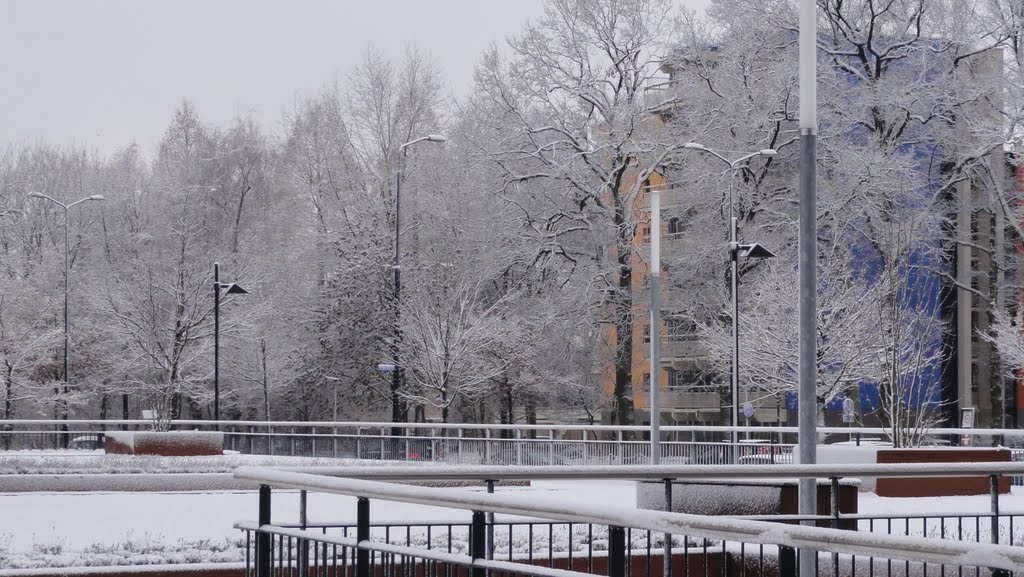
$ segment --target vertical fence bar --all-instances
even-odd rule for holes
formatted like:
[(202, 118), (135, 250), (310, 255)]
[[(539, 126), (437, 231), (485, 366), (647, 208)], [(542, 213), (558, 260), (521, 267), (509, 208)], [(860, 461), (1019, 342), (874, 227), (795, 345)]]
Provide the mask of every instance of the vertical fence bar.
[[(840, 509), (839, 508), (839, 477), (830, 477), (830, 493), (831, 523), (831, 528), (835, 529), (839, 528)], [(839, 577), (839, 553), (832, 553), (831, 558), (833, 577)]]
[(357, 545), (370, 540), (370, 512), (369, 499), (360, 496), (357, 500), (357, 541), (355, 577), (369, 577), (370, 573), (370, 552), (366, 549)]
[[(672, 535), (669, 533), (664, 533), (664, 540), (663, 571), (663, 577), (671, 577), (672, 551)], [(665, 508), (666, 512), (673, 512), (672, 479), (664, 479), (665, 489)]]
[(792, 547), (784, 546), (779, 546), (779, 577), (797, 577), (797, 568), (796, 549)]
[[(298, 566), (298, 571), (299, 577), (308, 577), (309, 573), (309, 540), (304, 538), (297, 543)], [(301, 490), (299, 496), (299, 518), (300, 528), (304, 531), (307, 527), (307, 491)]]
[(626, 573), (626, 548), (625, 531), (623, 527), (609, 527), (608, 575), (608, 577), (625, 577)]
[(256, 574), (257, 577), (271, 577), (271, 534), (262, 531), (262, 527), (271, 523), (271, 487), (266, 485), (261, 485), (259, 489), (259, 498), (258, 521), (260, 528), (257, 533), (256, 540), (256, 555), (257, 559)]
[[(486, 558), (491, 561), (494, 557), (494, 551), (495, 547), (494, 542), (494, 511), (487, 512), (487, 554)], [(487, 491), (490, 495), (494, 493), (495, 480), (486, 480)], [(511, 544), (511, 530), (509, 536)]]
[[(485, 444), (484, 455), (485, 463), (491, 463), (491, 431), (489, 428), (485, 430)], [(461, 459), (462, 455), (460, 453), (459, 458), (459, 463), (463, 462)]]
[(990, 476), (990, 484), (991, 490), (990, 494), (991, 504), (991, 544), (999, 544), (999, 486), (1000, 476), (995, 474)]
[(481, 567), (477, 567), (475, 562), (480, 559), (484, 559), (487, 555), (487, 546), (486, 531), (487, 525), (484, 511), (473, 511), (470, 535), (470, 554), (474, 561), (474, 564), (471, 570), (471, 577), (486, 577), (487, 573), (486, 569)]

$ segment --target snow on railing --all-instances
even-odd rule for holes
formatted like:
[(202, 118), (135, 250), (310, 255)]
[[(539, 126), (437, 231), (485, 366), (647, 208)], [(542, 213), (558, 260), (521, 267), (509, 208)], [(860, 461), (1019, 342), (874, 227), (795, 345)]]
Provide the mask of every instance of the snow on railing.
[[(176, 428), (212, 427), (216, 425), (222, 427), (292, 428), (303, 428), (314, 427), (318, 429), (345, 428), (363, 429), (368, 436), (389, 435), (392, 428), (420, 431), (435, 429), (439, 430), (542, 431), (558, 431), (641, 432), (648, 432), (651, 427), (642, 425), (624, 425), (569, 423), (528, 424), (524, 423), (461, 423), (362, 421), (277, 421), (176, 419), (169, 422)], [(101, 427), (113, 429), (122, 425), (131, 426), (149, 426), (154, 423), (150, 419), (0, 419), (0, 427), (77, 425)], [(729, 432), (734, 429), (752, 434), (775, 434), (796, 435), (799, 430), (796, 426), (763, 425), (757, 426), (697, 425), (661, 425), (660, 430), (665, 434), (672, 432)], [(928, 435), (935, 437), (964, 435), (1024, 439), (1024, 428), (937, 428), (928, 429)], [(881, 427), (857, 426), (820, 426), (816, 429), (819, 435), (869, 435), (874, 442), (886, 437), (886, 429)]]
[[(235, 473), (236, 478), (258, 483), (264, 486), (334, 494), (478, 512), (487, 512), (650, 531), (692, 537), (826, 551), (843, 555), (865, 556), (903, 561), (961, 566), (984, 567), (1014, 571), (1024, 571), (1024, 547), (952, 541), (931, 538), (860, 533), (852, 531), (731, 518), (639, 509), (602, 503), (589, 506), (541, 496), (501, 495), (335, 477), (304, 472), (262, 468), (240, 468)], [(945, 475), (968, 474), (977, 471), (969, 464), (945, 464)], [(840, 472), (837, 467), (805, 466), (805, 475), (820, 475), (812, 470)], [(915, 465), (914, 475), (925, 475), (935, 468)], [(1024, 473), (1024, 468), (1017, 464), (1006, 464), (1014, 473)], [(886, 473), (897, 476), (910, 472), (909, 467), (907, 471), (892, 469)], [(676, 473), (664, 467), (660, 474), (666, 479)], [(696, 467), (686, 467), (681, 474), (693, 474)], [(746, 475), (757, 475), (756, 468), (747, 468)], [(653, 465), (647, 473), (658, 474)]]

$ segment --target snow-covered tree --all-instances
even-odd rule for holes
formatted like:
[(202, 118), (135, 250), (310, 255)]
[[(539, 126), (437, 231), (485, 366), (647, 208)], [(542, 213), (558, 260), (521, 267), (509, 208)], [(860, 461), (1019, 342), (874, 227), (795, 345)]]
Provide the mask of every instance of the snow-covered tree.
[(638, 200), (642, 185), (683, 142), (649, 126), (665, 102), (647, 98), (646, 89), (658, 71), (663, 52), (674, 32), (675, 12), (672, 3), (661, 0), (553, 0), (545, 6), (545, 13), (509, 42), (511, 54), (506, 60), (495, 47), (485, 55), (476, 73), (476, 89), (473, 95), (492, 111), (491, 126), (505, 137), (487, 144), (491, 159), (503, 172), (502, 192), (519, 205), (525, 230), (538, 248), (538, 258), (577, 261), (595, 254), (594, 244), (578, 246), (579, 234), (586, 231), (598, 236), (601, 266), (593, 287), (607, 296), (607, 309), (612, 329), (614, 378), (611, 415), (614, 423), (632, 423), (632, 367), (634, 298), (639, 291), (632, 274), (639, 209)]

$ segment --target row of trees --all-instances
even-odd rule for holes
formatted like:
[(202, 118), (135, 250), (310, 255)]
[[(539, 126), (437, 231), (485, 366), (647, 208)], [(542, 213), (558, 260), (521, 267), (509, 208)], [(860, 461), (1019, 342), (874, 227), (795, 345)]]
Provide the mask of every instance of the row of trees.
[[(402, 402), (431, 408), (444, 420), (512, 421), (547, 407), (569, 408), (594, 420), (606, 408), (613, 422), (632, 422), (634, 327), (643, 321), (646, 283), (635, 268), (645, 259), (643, 186), (657, 172), (671, 183), (665, 216), (678, 218), (678, 238), (666, 247), (670, 284), (666, 307), (692, 321), (709, 359), (699, 383), (723, 383), (729, 369), (727, 243), (728, 188), (735, 185), (741, 242), (755, 239), (781, 256), (769, 265), (743, 265), (742, 323), (744, 385), (772, 396), (796, 387), (796, 3), (716, 0), (701, 18), (666, 0), (549, 0), (544, 14), (507, 43), (481, 55), (472, 92), (458, 102), (447, 98), (437, 65), (415, 48), (393, 63), (371, 50), (344, 82), (298, 101), (283, 118), (278, 138), (245, 117), (224, 128), (208, 125), (187, 101), (175, 114), (152, 159), (132, 145), (109, 157), (44, 144), (8, 145), (0, 155), (0, 351), (5, 417), (49, 415), (67, 402), (75, 416), (116, 416), (142, 408), (160, 408), (173, 416), (208, 418), (212, 410), (212, 262), (251, 293), (221, 304), (222, 414), (233, 418), (385, 418), (391, 405), (389, 381), (375, 367), (391, 360), (396, 312), (401, 320)], [(862, 381), (881, 384), (884, 414), (901, 423), (950, 355), (945, 308), (956, 285), (949, 268), (958, 238), (953, 224), (966, 182), (978, 190), (971, 208), (1007, 213), (1017, 240), (1016, 191), (1004, 172), (1003, 146), (1019, 136), (1022, 24), (1017, 3), (901, 0), (880, 6), (870, 2), (819, 2), (819, 34), (819, 404), (851, 392)], [(65, 200), (102, 193), (107, 201), (76, 206), (71, 216), (71, 390), (60, 389), (62, 213), (25, 195), (34, 190)], [(402, 144), (430, 133), (448, 133), (447, 145), (409, 147), (402, 172), (402, 309), (395, 303), (392, 270), (397, 168)], [(683, 145), (692, 140), (732, 154), (773, 147), (779, 156), (755, 161), (735, 176)], [(987, 300), (1013, 299), (1012, 275), (1000, 275)], [(1020, 342), (1010, 314), (997, 333), (1007, 351)], [(991, 255), (999, 272), (1015, 269), (1008, 253)], [(613, 375), (607, 391), (596, 385), (602, 372)]]

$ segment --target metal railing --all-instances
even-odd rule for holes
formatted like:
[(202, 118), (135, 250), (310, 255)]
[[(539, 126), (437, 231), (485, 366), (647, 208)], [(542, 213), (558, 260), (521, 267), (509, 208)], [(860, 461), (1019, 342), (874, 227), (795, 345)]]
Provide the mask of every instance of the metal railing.
[[(781, 465), (771, 471), (741, 466), (650, 466), (578, 468), (478, 467), (429, 471), (372, 467), (359, 470), (362, 479), (333, 477), (353, 472), (326, 468), (312, 470), (238, 469), (236, 477), (261, 484), (259, 521), (235, 524), (247, 534), (247, 576), (268, 577), (273, 574), (369, 576), (402, 575), (524, 575), (549, 577), (597, 574), (619, 577), (628, 575), (737, 576), (796, 576), (798, 550), (817, 556), (818, 574), (839, 576), (872, 575), (1008, 575), (1010, 571), (1024, 570), (1024, 551), (1012, 525), (1023, 513), (1006, 514), (998, 512), (998, 476), (1024, 473), (1024, 463), (979, 463), (963, 464), (840, 467)], [(942, 515), (959, 519), (960, 533), (930, 531), (926, 519), (940, 518), (932, 515), (850, 515), (839, 513), (835, 497), (830, 514), (811, 518), (773, 517), (769, 520), (713, 517), (636, 509), (614, 505), (572, 506), (559, 502), (386, 483), (378, 480), (437, 480), (586, 479), (637, 479), (666, 483), (666, 502), (671, 502), (671, 482), (712, 478), (823, 477), (831, 480), (834, 497), (838, 479), (852, 475), (885, 477), (990, 475), (993, 479), (993, 512)], [(370, 514), (371, 499), (449, 508), (471, 518), (467, 521), (372, 524)], [(306, 492), (324, 492), (357, 497), (356, 523), (307, 523), (304, 508)], [(300, 523), (270, 523), (271, 486), (300, 490)], [(826, 521), (835, 525), (850, 518), (858, 522), (858, 531), (781, 524), (776, 521)], [(967, 536), (961, 528), (973, 520), (980, 530)], [(1009, 527), (1009, 544), (1000, 544), (1002, 528)], [(516, 515), (514, 519), (496, 520), (493, 514)], [(888, 524), (881, 530), (874, 525), (882, 519)], [(987, 522), (991, 532), (980, 531)]]
[[(650, 429), (638, 426), (568, 425), (525, 425), (410, 423), (211, 421), (180, 420), (171, 423), (175, 429), (219, 429), (224, 435), (225, 449), (247, 454), (446, 462), (460, 464), (555, 465), (633, 464), (650, 462), (650, 443), (645, 439)], [(64, 438), (73, 447), (90, 447), (108, 430), (148, 430), (153, 423), (146, 420), (0, 420), (0, 450), (64, 449)], [(728, 441), (732, 427), (709, 426), (662, 426), (662, 462), (678, 464), (721, 464), (733, 462), (734, 454)], [(797, 432), (795, 427), (736, 427), (740, 433), (739, 462), (756, 463), (790, 463)], [(933, 445), (958, 444), (965, 436), (978, 446), (1024, 447), (1024, 430), (980, 429), (934, 429), (930, 438)], [(818, 429), (825, 442), (878, 444), (886, 438), (884, 429), (833, 427)], [(59, 429), (67, 425), (68, 433)]]

